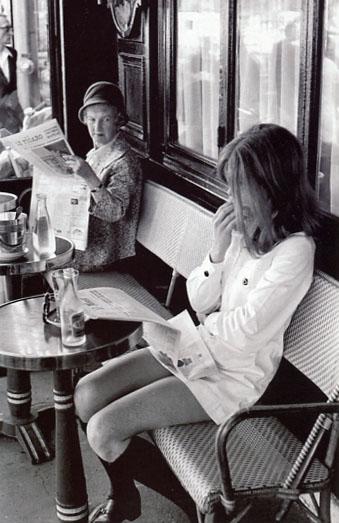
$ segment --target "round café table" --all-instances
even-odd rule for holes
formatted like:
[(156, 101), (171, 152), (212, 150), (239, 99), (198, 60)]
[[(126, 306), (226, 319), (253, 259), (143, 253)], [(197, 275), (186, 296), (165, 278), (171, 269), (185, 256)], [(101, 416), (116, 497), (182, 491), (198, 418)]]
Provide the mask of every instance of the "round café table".
[(21, 258), (10, 260), (12, 259), (3, 260), (0, 255), (0, 303), (2, 303), (23, 297), (22, 296), (22, 281), (24, 276), (41, 273), (60, 267), (70, 261), (74, 255), (74, 245), (72, 241), (60, 236), (56, 236), (56, 249), (55, 253), (48, 257), (41, 258), (38, 253), (34, 250), (32, 243), (32, 236), (27, 234), (26, 251)]
[[(86, 341), (84, 345), (72, 349), (64, 347), (61, 341), (60, 328), (42, 321), (42, 313), (44, 296), (38, 296), (9, 302), (0, 306), (0, 319), (2, 326), (2, 342), (0, 350), (0, 365), (16, 371), (54, 371), (55, 438), (56, 468), (56, 507), (58, 521), (84, 523), (88, 521), (88, 507), (86, 487), (74, 409), (72, 370), (90, 364), (118, 356), (136, 345), (142, 337), (142, 327), (140, 323), (102, 320), (90, 320), (86, 322)], [(16, 420), (20, 424), (23, 420)]]
[[(9, 367), (7, 371), (7, 401), (10, 415), (0, 414), (0, 434), (16, 438), (31, 459), (33, 464), (37, 464), (52, 459), (52, 454), (45, 440), (44, 434), (40, 429), (38, 421), (40, 417), (42, 423), (51, 415), (51, 405), (43, 405), (31, 413), (31, 388), (30, 373), (23, 370), (13, 369)], [(48, 257), (41, 258), (33, 248), (31, 235), (27, 235), (26, 250), (25, 254), (19, 259), (5, 261), (0, 258), (0, 303), (4, 303), (18, 299), (22, 297), (22, 283), (25, 275), (38, 274), (61, 266), (68, 263), (74, 257), (74, 246), (72, 241), (60, 236), (56, 237), (56, 252)], [(4, 332), (5, 326), (1, 322), (1, 332)], [(0, 361), (0, 370), (4, 371)], [(17, 323), (21, 321), (18, 316)]]

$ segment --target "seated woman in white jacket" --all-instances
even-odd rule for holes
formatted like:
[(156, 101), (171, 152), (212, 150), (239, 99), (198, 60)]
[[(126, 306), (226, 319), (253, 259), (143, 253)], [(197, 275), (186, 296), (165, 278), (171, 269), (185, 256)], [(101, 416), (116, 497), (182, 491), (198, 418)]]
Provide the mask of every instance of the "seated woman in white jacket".
[[(160, 347), (144, 348), (116, 359), (81, 379), (75, 389), (75, 403), (79, 418), (86, 425), (89, 444), (102, 461), (111, 480), (112, 490), (107, 501), (93, 511), (90, 522), (105, 523), (136, 517), (139, 503), (130, 503), (138, 494), (132, 479), (128, 477), (128, 456), (133, 445), (133, 436), (144, 431), (166, 426), (203, 421), (211, 419), (218, 425), (239, 409), (257, 403), (275, 374), (282, 358), (284, 333), (297, 306), (311, 285), (314, 262), (315, 245), (312, 237), (319, 223), (320, 212), (314, 194), (307, 181), (302, 148), (296, 137), (287, 130), (274, 124), (261, 124), (253, 127), (224, 147), (218, 163), (218, 173), (228, 186), (229, 198), (216, 212), (213, 221), (214, 235), (212, 247), (201, 266), (194, 270), (187, 280), (188, 297), (201, 322), (198, 328), (213, 361), (197, 379), (188, 379), (177, 361), (169, 362)], [(122, 491), (130, 502), (121, 503)]]

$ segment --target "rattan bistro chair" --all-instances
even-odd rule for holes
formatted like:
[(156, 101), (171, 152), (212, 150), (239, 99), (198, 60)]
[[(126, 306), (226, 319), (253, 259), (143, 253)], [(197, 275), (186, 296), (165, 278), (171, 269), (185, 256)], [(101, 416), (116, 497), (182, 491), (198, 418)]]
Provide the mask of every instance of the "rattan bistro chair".
[[(306, 513), (311, 521), (330, 523), (330, 497), (334, 458), (339, 432), (339, 283), (323, 273), (317, 273), (310, 290), (296, 311), (285, 337), (285, 358), (317, 386), (328, 400), (321, 403), (306, 403), (268, 406), (259, 405), (240, 411), (218, 428), (211, 422), (171, 427), (153, 431), (154, 440), (177, 477), (196, 503), (199, 521), (239, 521), (247, 511), (253, 499), (264, 496), (275, 496), (281, 500), (280, 508), (275, 517), (275, 521), (283, 521), (292, 502), (298, 503)], [(305, 422), (312, 414), (316, 420), (305, 441), (300, 440), (284, 423), (283, 413), (295, 414)], [(221, 504), (224, 508), (224, 516), (215, 516)], [(325, 448), (319, 449), (320, 444), (325, 444)]]

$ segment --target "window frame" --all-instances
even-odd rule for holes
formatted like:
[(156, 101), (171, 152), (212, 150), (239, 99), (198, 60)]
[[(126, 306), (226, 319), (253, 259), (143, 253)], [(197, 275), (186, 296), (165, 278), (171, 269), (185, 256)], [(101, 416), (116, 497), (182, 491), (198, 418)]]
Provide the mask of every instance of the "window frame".
[[(175, 143), (177, 136), (176, 107), (176, 78), (175, 74), (177, 33), (176, 35), (177, 9), (177, 0), (162, 0), (162, 6), (159, 12), (158, 27), (159, 43), (159, 84), (162, 92), (163, 108), (163, 138), (162, 161), (165, 166), (174, 171), (181, 177), (185, 178), (207, 190), (220, 195), (224, 195), (224, 190), (223, 183), (215, 178), (216, 161), (206, 157), (202, 154)], [(219, 141), (223, 131), (218, 127), (218, 137)]]
[[(176, 111), (176, 54), (177, 0), (163, 0), (159, 3), (157, 16), (158, 30), (158, 46), (157, 51), (159, 100), (162, 101), (163, 112), (161, 140), (154, 136), (151, 150), (156, 151), (155, 155), (162, 164), (177, 175), (219, 196), (224, 196), (223, 183), (215, 177), (216, 162), (197, 152), (175, 143), (177, 136)], [(302, 4), (304, 13), (302, 20), (301, 35), (299, 92), (298, 101), (297, 134), (305, 148), (307, 171), (312, 185), (316, 184), (319, 150), (319, 132), (322, 52), (324, 16), (324, 0), (307, 0)], [(238, 0), (230, 0), (221, 3), (220, 60), (218, 143), (219, 149), (233, 139), (235, 131), (236, 62), (237, 22), (237, 12)], [(224, 33), (227, 37), (223, 38)]]

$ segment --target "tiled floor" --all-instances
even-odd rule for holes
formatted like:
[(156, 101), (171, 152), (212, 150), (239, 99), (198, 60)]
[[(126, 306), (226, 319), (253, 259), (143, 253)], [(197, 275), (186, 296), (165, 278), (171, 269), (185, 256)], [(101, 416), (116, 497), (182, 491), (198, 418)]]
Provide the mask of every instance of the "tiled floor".
[[(15, 440), (0, 437), (0, 523), (53, 523), (57, 522), (54, 505), (55, 480), (54, 469), (55, 461), (33, 466)], [(142, 515), (134, 523), (189, 523), (195, 521), (194, 508), (188, 498), (182, 494), (178, 485), (173, 482), (166, 470), (160, 470), (158, 484), (170, 495), (171, 501), (158, 492), (138, 483), (142, 501)], [(94, 506), (104, 498), (109, 484), (97, 459), (91, 451), (84, 436), (81, 433), (81, 442), (90, 506)], [(47, 373), (32, 374), (33, 403), (50, 401), (52, 388), (51, 375)], [(242, 521), (246, 523), (264, 523), (274, 521), (273, 516), (276, 504), (271, 501), (255, 505)], [(309, 521), (299, 512), (298, 508), (294, 508), (286, 519), (286, 523), (303, 523)], [(5, 378), (0, 378), (0, 411), (3, 407), (5, 394)], [(149, 465), (158, 471), (161, 466), (152, 458)], [(334, 515), (332, 523), (339, 523), (338, 515)], [(155, 482), (154, 470), (150, 474)]]

